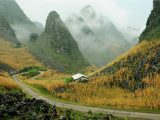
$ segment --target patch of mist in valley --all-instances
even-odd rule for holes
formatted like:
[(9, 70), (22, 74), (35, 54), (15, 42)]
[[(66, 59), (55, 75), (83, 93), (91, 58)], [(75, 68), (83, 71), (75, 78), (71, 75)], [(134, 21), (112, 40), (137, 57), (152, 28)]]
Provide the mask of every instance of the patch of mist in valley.
[(15, 32), (17, 39), (22, 42), (27, 41), (29, 41), (30, 37), (30, 35), (33, 33), (37, 33), (35, 34), (39, 35), (43, 32), (44, 28), (40, 23), (35, 23), (37, 22), (29, 24), (23, 24), (25, 23), (21, 24), (12, 24), (11, 26), (12, 28)]
[[(80, 50), (86, 59), (87, 60), (92, 64), (99, 66), (102, 66), (111, 61), (127, 50), (131, 47), (132, 47), (132, 43), (123, 36), (123, 33), (120, 32), (113, 23), (106, 18), (99, 14), (97, 14), (91, 6), (85, 6), (85, 7), (81, 9), (80, 13), (78, 15), (74, 14), (73, 14), (70, 16), (68, 18), (65, 22), (66, 25), (77, 42)], [(130, 44), (129, 47), (128, 49), (128, 44)]]

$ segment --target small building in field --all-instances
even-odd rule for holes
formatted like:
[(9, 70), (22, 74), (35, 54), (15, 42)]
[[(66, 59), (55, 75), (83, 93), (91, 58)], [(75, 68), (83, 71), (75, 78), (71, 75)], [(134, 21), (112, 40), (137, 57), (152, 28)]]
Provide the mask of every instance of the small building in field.
[(72, 76), (72, 77), (74, 81), (79, 82), (85, 82), (89, 80), (89, 79), (90, 78), (85, 75), (78, 73)]

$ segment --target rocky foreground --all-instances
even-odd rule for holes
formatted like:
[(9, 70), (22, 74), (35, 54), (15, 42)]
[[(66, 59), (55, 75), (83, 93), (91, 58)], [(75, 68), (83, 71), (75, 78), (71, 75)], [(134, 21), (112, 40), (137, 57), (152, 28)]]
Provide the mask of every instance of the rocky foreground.
[(90, 112), (86, 113), (82, 113), (71, 110), (67, 110), (59, 109), (54, 106), (50, 105), (44, 101), (35, 99), (31, 99), (27, 98), (26, 97), (24, 93), (16, 93), (9, 92), (5, 93), (0, 93), (0, 120), (78, 120), (76, 119), (83, 120), (105, 120), (117, 120), (117, 118), (116, 118), (111, 115), (98, 114), (94, 114)]
[(53, 119), (57, 117), (57, 111), (55, 106), (52, 106), (45, 102), (41, 100), (33, 99), (29, 99), (24, 97), (26, 96), (22, 93), (7, 93), (5, 94), (0, 94), (0, 118), (5, 119), (9, 119), (13, 118), (22, 119), (42, 120), (48, 120)]

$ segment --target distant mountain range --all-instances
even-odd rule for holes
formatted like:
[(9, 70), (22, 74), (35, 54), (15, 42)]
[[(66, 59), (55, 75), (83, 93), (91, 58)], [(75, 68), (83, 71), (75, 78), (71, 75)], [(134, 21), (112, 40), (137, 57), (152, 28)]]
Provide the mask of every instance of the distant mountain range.
[[(0, 13), (1, 19), (0, 23), (1, 23), (0, 30), (1, 36), (5, 36), (9, 40), (17, 44), (21, 43), (17, 41), (27, 40), (29, 43), (28, 49), (34, 56), (46, 65), (50, 67), (55, 68), (59, 71), (70, 72), (81, 71), (85, 70), (83, 69), (90, 64), (94, 64), (98, 66), (102, 66), (107, 63), (111, 61), (130, 48), (137, 43), (138, 39), (137, 38), (132, 41), (128, 41), (123, 35), (116, 27), (113, 23), (106, 18), (99, 14), (97, 14), (91, 6), (86, 6), (82, 8), (79, 15), (72, 14), (64, 23), (61, 19), (57, 12), (54, 11), (50, 13), (47, 19), (45, 29), (41, 24), (37, 22), (33, 22), (27, 17), (23, 11), (14, 0), (0, 0)], [(30, 35), (35, 35), (33, 40), (29, 42)]]
[[(77, 42), (79, 46), (80, 50), (84, 56), (90, 63), (95, 64), (99, 66), (102, 66), (107, 63), (111, 61), (125, 51), (129, 49), (127, 47), (126, 49), (123, 47), (129, 44), (128, 42), (123, 35), (116, 27), (113, 23), (106, 18), (101, 15), (96, 13), (93, 7), (92, 7), (88, 5), (81, 9), (80, 13), (79, 15), (73, 14), (68, 18), (65, 22), (68, 28), (74, 37)], [(132, 46), (132, 45), (133, 44), (129, 45)], [(121, 49), (124, 48), (123, 50)]]

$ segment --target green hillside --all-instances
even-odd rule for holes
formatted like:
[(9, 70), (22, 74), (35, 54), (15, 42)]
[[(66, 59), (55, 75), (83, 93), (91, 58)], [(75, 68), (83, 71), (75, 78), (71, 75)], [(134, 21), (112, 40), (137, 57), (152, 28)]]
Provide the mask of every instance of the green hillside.
[(20, 45), (20, 44), (17, 39), (15, 33), (9, 24), (4, 18), (0, 17), (0, 38), (3, 38), (17, 45), (18, 48)]
[(31, 33), (35, 33), (39, 34), (42, 33), (43, 29), (43, 26), (40, 24), (36, 22), (32, 22), (27, 16), (16, 2), (15, 0), (0, 0), (0, 16), (7, 20), (7, 21), (15, 32), (16, 35), (18, 40), (28, 40)]
[(15, 1), (16, 0), (0, 0), (0, 7), (1, 5), (0, 10), (0, 15), (4, 17), (10, 24), (14, 24), (20, 22), (18, 23), (23, 23), (24, 21), (29, 23), (30, 21), (29, 19), (22, 10), (19, 6)]
[[(97, 106), (110, 108), (131, 109), (153, 112), (156, 111), (159, 113), (160, 103), (160, 39), (155, 39), (154, 35), (149, 39), (145, 40), (145, 39), (141, 40), (140, 43), (124, 54), (122, 55), (111, 63), (105, 66), (94, 73), (90, 77), (90, 81), (87, 83), (78, 83), (80, 82), (66, 84), (62, 82), (59, 87), (55, 81), (49, 82), (50, 87), (48, 87), (47, 83), (39, 81), (30, 82), (29, 84), (34, 85), (39, 85), (43, 88), (47, 89), (52, 95), (58, 98), (88, 105)], [(159, 5), (159, 1), (154, 1), (154, 6)], [(153, 19), (153, 24), (156, 23), (156, 18), (155, 21)], [(159, 10), (156, 10), (157, 14), (159, 14)], [(153, 30), (157, 30), (154, 27)], [(152, 16), (153, 11), (150, 15)], [(156, 7), (152, 10), (154, 11)], [(147, 34), (146, 35), (150, 34), (150, 32)], [(160, 35), (160, 33), (157, 34)], [(145, 30), (146, 31), (147, 27)]]
[(147, 21), (146, 28), (143, 32), (140, 37), (140, 41), (145, 40), (151, 40), (160, 38), (160, 1), (158, 0), (153, 0), (153, 9)]
[[(112, 81), (111, 83), (118, 86), (128, 88), (132, 90), (134, 90), (140, 87), (142, 87), (143, 81), (142, 83), (142, 79), (147, 77), (151, 77), (156, 74), (159, 74), (160, 72), (160, 38), (157, 36), (160, 36), (160, 32), (158, 31), (160, 24), (159, 13), (160, 15), (160, 1), (154, 0), (154, 5), (153, 9), (149, 18), (146, 26), (147, 26), (143, 33), (141, 34), (140, 41), (141, 42), (129, 51), (123, 55), (121, 56), (110, 64), (109, 64), (98, 71), (93, 75), (97, 75), (96, 76), (102, 75), (102, 76), (107, 74), (112, 75), (111, 79)], [(132, 82), (135, 85), (132, 87), (128, 86), (130, 85), (128, 84)]]
[(33, 54), (35, 56), (46, 65), (56, 69), (60, 71), (73, 72), (75, 72), (82, 71), (88, 64), (85, 60), (80, 52), (77, 44), (66, 27), (64, 23), (61, 21), (60, 17), (56, 12), (52, 11), (49, 15), (47, 19), (46, 24), (45, 30), (42, 34), (37, 40), (30, 42), (29, 47), (30, 50)]

